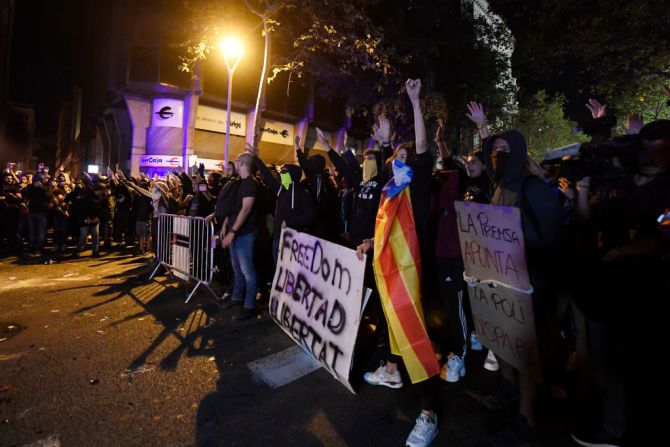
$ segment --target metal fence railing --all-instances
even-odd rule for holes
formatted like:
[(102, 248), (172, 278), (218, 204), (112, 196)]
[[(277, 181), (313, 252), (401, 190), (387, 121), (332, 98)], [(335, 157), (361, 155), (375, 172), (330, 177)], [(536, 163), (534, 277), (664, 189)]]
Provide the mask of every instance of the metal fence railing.
[(161, 214), (158, 218), (156, 253), (158, 264), (152, 273), (150, 279), (157, 273), (158, 269), (162, 266), (170, 273), (177, 277), (186, 281), (191, 280), (197, 282), (185, 302), (188, 303), (200, 285), (205, 286), (215, 298), (219, 298), (211, 288), (211, 283), (214, 270), (213, 258), (216, 239), (212, 219), (206, 218)]

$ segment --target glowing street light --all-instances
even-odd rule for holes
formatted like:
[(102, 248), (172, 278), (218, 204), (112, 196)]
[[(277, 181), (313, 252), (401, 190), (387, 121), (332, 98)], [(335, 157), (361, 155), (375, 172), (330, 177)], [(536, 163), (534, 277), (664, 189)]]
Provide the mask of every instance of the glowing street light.
[(239, 40), (233, 37), (228, 37), (221, 41), (220, 46), (228, 72), (227, 112), (226, 119), (226, 130), (224, 152), (224, 161), (226, 167), (229, 160), (229, 142), (231, 106), (232, 81), (234, 72), (242, 58), (244, 51), (242, 46)]

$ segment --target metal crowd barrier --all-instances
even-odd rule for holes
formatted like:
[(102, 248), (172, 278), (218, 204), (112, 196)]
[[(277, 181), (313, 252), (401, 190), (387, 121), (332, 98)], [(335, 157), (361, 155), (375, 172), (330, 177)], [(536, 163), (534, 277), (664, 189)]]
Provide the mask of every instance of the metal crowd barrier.
[(214, 269), (213, 259), (216, 237), (212, 220), (207, 218), (193, 217), (165, 214), (161, 214), (158, 218), (158, 225), (156, 251), (157, 265), (149, 279), (151, 280), (161, 266), (175, 276), (186, 281), (192, 280), (197, 282), (194, 288), (184, 303), (188, 303), (200, 285), (205, 286), (216, 299), (218, 295), (210, 288)]

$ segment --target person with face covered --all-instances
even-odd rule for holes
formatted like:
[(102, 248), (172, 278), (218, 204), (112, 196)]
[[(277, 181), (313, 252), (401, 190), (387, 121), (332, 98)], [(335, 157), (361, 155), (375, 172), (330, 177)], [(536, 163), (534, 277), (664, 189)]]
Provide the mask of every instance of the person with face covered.
[[(318, 154), (307, 157), (300, 147), (300, 137), (296, 135), (295, 144), (295, 149), (298, 162), (306, 177), (302, 182), (302, 186), (311, 193), (316, 210), (316, 221), (310, 231), (315, 236), (334, 242), (338, 239), (338, 193), (326, 169), (326, 162), (324, 157)], [(319, 138), (323, 137), (323, 133), (319, 130), (322, 134)]]
[[(531, 174), (527, 167), (528, 150), (525, 138), (519, 131), (509, 130), (490, 137), (484, 143), (484, 153), (487, 171), (491, 173), (492, 189), (491, 204), (519, 208), (524, 236), (528, 273), (534, 290), (532, 297), (539, 348), (543, 363), (547, 363), (556, 353), (556, 343), (559, 332), (555, 314), (555, 304), (551, 285), (553, 261), (558, 250), (560, 229), (563, 218), (561, 206), (549, 187), (542, 179)], [(510, 365), (498, 359), (503, 377), (502, 387), (510, 388), (512, 383), (518, 383), (519, 391), (519, 413), (512, 424), (490, 435), (493, 444), (503, 439), (514, 439), (516, 443), (531, 442), (534, 436), (535, 418), (536, 384), (530, 374), (517, 371)], [(545, 365), (544, 371), (552, 370)]]
[[(429, 446), (438, 434), (435, 394), (440, 367), (426, 329), (422, 300), (426, 293), (426, 267), (432, 258), (432, 252), (428, 245), (428, 229), (430, 209), (433, 157), (427, 150), (426, 130), (420, 103), (421, 80), (407, 80), (406, 89), (412, 105), (414, 118), (416, 157), (410, 161), (407, 151), (396, 150), (396, 157), (392, 162), (393, 177), (384, 187), (374, 233), (374, 271), (389, 332), (387, 359), (376, 371), (365, 373), (364, 379), (368, 384), (399, 388), (403, 385), (398, 368), (400, 361), (404, 362), (412, 382), (417, 384), (421, 401), (421, 411), (406, 441), (407, 447)], [(364, 243), (358, 248), (359, 254), (368, 251), (370, 243)]]
[[(344, 177), (348, 185), (354, 187), (353, 200), (348, 231), (348, 245), (352, 248), (356, 249), (363, 244), (367, 247), (365, 251), (371, 248), (374, 235), (374, 228), (382, 187), (388, 179), (384, 170), (382, 161), (385, 154), (390, 153), (391, 149), (390, 140), (390, 121), (381, 114), (373, 128), (373, 137), (378, 145), (376, 149), (367, 149), (364, 153), (363, 165), (359, 168), (352, 153), (348, 151), (343, 155), (330, 147), (321, 130), (317, 128), (317, 135), (324, 146), (328, 148), (328, 156), (340, 175)], [(374, 279), (370, 276), (371, 282), (374, 283)], [(371, 273), (371, 258), (369, 264)]]
[(312, 197), (309, 192), (304, 189), (300, 182), (302, 175), (302, 171), (300, 167), (293, 164), (284, 164), (280, 170), (280, 180), (278, 181), (257, 154), (257, 149), (247, 145), (247, 152), (253, 156), (254, 164), (268, 188), (276, 197), (276, 203), (274, 216), (273, 231), (272, 253), (276, 266), (280, 237), (282, 228), (289, 227), (298, 231), (304, 232), (316, 223), (316, 211)]

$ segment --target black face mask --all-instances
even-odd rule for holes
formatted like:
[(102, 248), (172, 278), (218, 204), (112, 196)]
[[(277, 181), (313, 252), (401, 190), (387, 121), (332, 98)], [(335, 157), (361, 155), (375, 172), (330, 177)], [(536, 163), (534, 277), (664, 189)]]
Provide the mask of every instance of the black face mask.
[(491, 155), (491, 159), (493, 168), (493, 177), (496, 182), (500, 180), (503, 176), (505, 171), (506, 165), (509, 159), (509, 152), (497, 151), (494, 150)]

